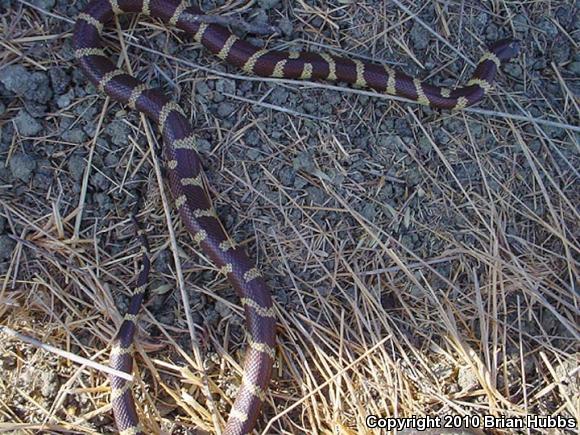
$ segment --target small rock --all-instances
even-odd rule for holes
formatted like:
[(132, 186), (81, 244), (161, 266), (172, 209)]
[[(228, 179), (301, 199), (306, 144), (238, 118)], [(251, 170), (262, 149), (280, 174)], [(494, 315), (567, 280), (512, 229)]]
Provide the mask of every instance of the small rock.
[(255, 148), (250, 148), (247, 152), (247, 156), (249, 160), (253, 160), (255, 161), (260, 159), (261, 155), (261, 153), (259, 149)]
[(426, 49), (429, 44), (429, 34), (425, 28), (419, 25), (414, 24), (410, 32), (410, 37), (413, 43), (415, 50), (422, 50)]
[(171, 252), (166, 249), (162, 249), (158, 254), (156, 259), (154, 263), (154, 270), (159, 273), (166, 274), (171, 273), (172, 268), (172, 264), (173, 258)]
[(73, 154), (70, 158), (68, 162), (68, 168), (71, 174), (76, 181), (81, 180), (84, 174), (85, 169), (86, 165), (85, 159), (79, 154)]
[(211, 143), (208, 140), (204, 139), (199, 139), (197, 144), (198, 146), (198, 150), (203, 153), (208, 153), (211, 151), (212, 147)]
[(302, 106), (304, 111), (309, 114), (317, 113), (315, 112), (317, 111), (319, 106), (313, 102), (309, 101), (306, 101)]
[(270, 93), (270, 98), (269, 98), (271, 103), (277, 105), (283, 105), (287, 102), (289, 95), (288, 90), (282, 87), (275, 87), (271, 94)]
[(128, 143), (128, 137), (130, 133), (130, 129), (127, 124), (120, 120), (114, 120), (105, 128), (105, 132), (110, 135), (112, 143), (118, 146), (126, 146)]
[(49, 74), (53, 91), (57, 94), (61, 94), (65, 92), (69, 85), (71, 81), (71, 76), (62, 68), (50, 68)]
[(94, 198), (96, 202), (101, 210), (101, 211), (105, 213), (110, 211), (113, 207), (113, 205), (111, 199), (109, 195), (105, 193), (99, 192), (94, 195)]
[(293, 31), (293, 27), (291, 22), (287, 17), (283, 17), (278, 23), (278, 27), (283, 34), (285, 36), (289, 36), (291, 35)]
[(533, 70), (540, 71), (546, 68), (547, 66), (547, 59), (542, 57), (542, 58), (531, 59), (531, 67)]
[(486, 12), (482, 11), (476, 16), (475, 16), (473, 24), (476, 29), (480, 32), (484, 32), (483, 31), (487, 25), (489, 18), (488, 14)]
[(54, 7), (56, 1), (54, 0), (31, 0), (31, 3), (41, 8), (46, 11), (50, 12)]
[(562, 40), (554, 46), (552, 53), (552, 57), (555, 63), (559, 65), (568, 62), (570, 58), (571, 48), (569, 42), (566, 40)]
[(41, 375), (41, 388), (40, 390), (42, 395), (46, 398), (54, 396), (58, 390), (59, 385), (58, 382), (58, 376), (53, 372), (47, 371), (43, 371)]
[(22, 109), (16, 118), (14, 118), (14, 122), (19, 133), (23, 136), (30, 137), (34, 136), (40, 132), (43, 126), (26, 111), (27, 110)]
[(524, 36), (528, 34), (529, 28), (528, 20), (526, 16), (522, 14), (517, 14), (513, 17), (512, 21), (515, 32), (519, 34)]
[(225, 102), (219, 104), (217, 111), (218, 116), (222, 118), (226, 118), (230, 116), (235, 110), (235, 108), (231, 103)]
[(13, 156), (10, 160), (10, 169), (12, 173), (13, 177), (17, 178), (24, 182), (28, 182), (33, 172), (36, 167), (36, 162), (34, 158), (26, 154), (22, 153), (18, 153)]
[(504, 68), (504, 71), (511, 76), (515, 78), (522, 78), (523, 72), (523, 70), (521, 66), (517, 64), (512, 63), (508, 63)]
[(75, 96), (73, 90), (71, 89), (70, 91), (66, 93), (59, 96), (58, 97), (56, 101), (57, 106), (62, 109), (68, 107), (71, 103)]
[(499, 38), (499, 31), (497, 25), (494, 23), (490, 23), (485, 30), (485, 32), (486, 40), (491, 41), (497, 41)]
[(409, 169), (405, 174), (406, 183), (411, 186), (416, 186), (420, 184), (423, 180), (423, 177), (420, 171), (413, 168), (414, 169)]
[(73, 143), (78, 144), (82, 143), (86, 140), (87, 136), (85, 132), (81, 129), (80, 128), (76, 128), (74, 129), (65, 131), (61, 136), (61, 137), (64, 141)]
[(24, 106), (25, 110), (34, 118), (39, 119), (46, 118), (47, 113), (48, 109), (47, 105), (33, 102), (34, 101), (26, 100)]
[(362, 216), (369, 220), (370, 221), (374, 221), (374, 220), (376, 216), (377, 212), (376, 208), (374, 204), (369, 202), (370, 203), (365, 204), (361, 212)]
[(106, 167), (114, 167), (118, 165), (119, 161), (119, 157), (115, 154), (111, 152), (110, 152), (105, 155), (105, 159), (104, 159)]
[(100, 172), (95, 172), (90, 178), (90, 183), (93, 187), (94, 186), (97, 191), (105, 191), (109, 188), (110, 184), (110, 181)]
[(52, 97), (52, 91), (49, 85), (49, 79), (46, 73), (42, 72), (36, 72), (32, 74), (31, 81), (31, 91), (22, 96), (27, 100), (44, 104), (48, 102)]
[(293, 160), (293, 167), (296, 172), (301, 170), (307, 173), (312, 174), (316, 171), (316, 168), (313, 161), (313, 158), (309, 152), (305, 151), (297, 155)]
[(10, 259), (11, 256), (16, 244), (14, 240), (7, 235), (0, 235), (0, 261), (4, 261)]
[(471, 123), (469, 126), (469, 131), (470, 129), (472, 135), (476, 138), (481, 138), (485, 132), (484, 128), (483, 128), (481, 123)]
[(226, 98), (222, 93), (218, 92), (217, 92), (212, 95), (212, 101), (217, 104), (223, 102)]
[(5, 123), (0, 129), (0, 174), (2, 171), (2, 169), (6, 169), (4, 164), (6, 160), (7, 160), (5, 155), (3, 160), (2, 154), (8, 151), (12, 144), (12, 140), (15, 134), (15, 127), (13, 123)]
[(50, 161), (46, 159), (42, 159), (36, 163), (36, 168), (33, 180), (32, 181), (32, 186), (36, 189), (40, 191), (45, 191), (50, 187), (53, 180), (53, 173)]
[(403, 148), (403, 143), (401, 137), (394, 135), (387, 136), (381, 136), (378, 138), (377, 145), (382, 148), (386, 150), (391, 150), (395, 151)]
[(30, 90), (31, 74), (21, 65), (10, 65), (3, 69), (0, 78), (0, 82), (10, 91), (18, 95), (22, 95)]
[(546, 17), (541, 20), (538, 24), (538, 28), (544, 32), (549, 39), (552, 39), (557, 36), (558, 32), (558, 28), (556, 26), (550, 19)]
[(231, 314), (231, 310), (228, 305), (220, 301), (217, 301), (215, 305), (215, 311), (223, 318), (227, 317)]
[(245, 135), (245, 141), (248, 146), (253, 147), (257, 147), (260, 142), (260, 138), (259, 134), (256, 130), (252, 129)]
[(294, 183), (293, 187), (296, 189), (303, 189), (306, 185), (307, 187), (308, 183), (305, 179), (301, 177), (297, 177), (294, 181)]
[(221, 94), (235, 94), (236, 90), (236, 83), (234, 80), (228, 79), (220, 79), (216, 81), (215, 85), (216, 91), (220, 93)]
[(282, 184), (286, 186), (291, 186), (295, 183), (296, 177), (296, 172), (293, 168), (289, 167), (283, 167), (279, 173), (279, 178)]
[(196, 84), (195, 89), (195, 90), (198, 95), (205, 96), (209, 95), (213, 91), (205, 81), (201, 81)]
[(310, 200), (313, 204), (323, 204), (326, 196), (324, 190), (323, 192), (320, 188), (313, 186), (311, 186), (306, 189), (307, 191), (308, 196)]
[(457, 381), (460, 387), (464, 390), (470, 390), (478, 386), (479, 382), (476, 375), (475, 375), (470, 367), (462, 367), (459, 371)]
[(407, 248), (413, 250), (418, 240), (418, 238), (417, 234), (413, 233), (414, 234), (406, 234), (401, 237), (401, 244), (405, 246)]
[(529, 144), (528, 146), (531, 152), (535, 154), (539, 153), (541, 149), (542, 145), (540, 141), (538, 140), (532, 140)]
[(279, 0), (258, 0), (258, 3), (262, 9), (267, 10), (275, 8), (278, 6), (279, 6), (280, 2)]
[(570, 73), (571, 73), (577, 77), (580, 76), (580, 61), (577, 61), (570, 63), (567, 68)]
[(262, 27), (269, 25), (268, 15), (266, 11), (262, 9), (262, 10), (258, 9), (256, 14), (254, 15), (252, 21), (251, 19), (251, 24), (255, 26)]
[(31, 73), (21, 65), (10, 65), (4, 69), (0, 75), (0, 82), (10, 91), (27, 100), (41, 103), (45, 103), (49, 101), (52, 96), (52, 92), (49, 85), (49, 80), (47, 74), (43, 72), (37, 72)]

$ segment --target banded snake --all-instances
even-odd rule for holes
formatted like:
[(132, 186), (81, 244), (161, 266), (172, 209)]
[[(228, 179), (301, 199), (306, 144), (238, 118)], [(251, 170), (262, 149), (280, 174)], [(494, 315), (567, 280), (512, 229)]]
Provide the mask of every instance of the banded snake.
[[(115, 100), (143, 113), (155, 123), (163, 138), (168, 177), (171, 191), (182, 222), (202, 249), (229, 280), (239, 296), (244, 309), (249, 340), (242, 381), (227, 422), (225, 433), (229, 435), (249, 433), (255, 425), (269, 384), (275, 353), (275, 314), (269, 289), (257, 268), (225, 232), (217, 217), (202, 179), (202, 166), (197, 152), (194, 132), (182, 109), (157, 89), (153, 89), (115, 66), (106, 56), (101, 38), (104, 27), (115, 15), (138, 13), (159, 19), (186, 32), (219, 58), (249, 73), (260, 76), (311, 80), (316, 79), (344, 82), (383, 93), (401, 96), (435, 108), (459, 110), (478, 102), (488, 93), (500, 65), (518, 54), (518, 44), (511, 40), (502, 40), (490, 46), (481, 59), (467, 85), (451, 90), (430, 85), (386, 66), (323, 53), (278, 51), (260, 49), (243, 40), (221, 25), (205, 23), (196, 18), (203, 13), (186, 0), (92, 0), (78, 17), (73, 36), (75, 55), (84, 72), (97, 88)], [(120, 371), (131, 373), (133, 365), (132, 349), (137, 317), (144, 296), (150, 265), (148, 257), (144, 254), (143, 263), (128, 309), (112, 347), (110, 365)], [(117, 376), (111, 376), (111, 400), (118, 431), (124, 435), (146, 433), (139, 420), (129, 382)]]

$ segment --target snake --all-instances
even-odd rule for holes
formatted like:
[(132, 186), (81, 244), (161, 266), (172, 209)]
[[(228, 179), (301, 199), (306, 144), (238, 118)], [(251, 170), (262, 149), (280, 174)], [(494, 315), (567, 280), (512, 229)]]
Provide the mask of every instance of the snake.
[[(194, 240), (234, 288), (244, 309), (247, 344), (240, 386), (228, 416), (224, 433), (228, 435), (248, 434), (254, 428), (267, 394), (275, 358), (276, 334), (276, 313), (270, 291), (260, 271), (236, 242), (226, 232), (213, 207), (197, 149), (194, 130), (180, 106), (163, 93), (115, 66), (109, 59), (102, 38), (104, 28), (114, 17), (128, 13), (135, 13), (161, 20), (165, 25), (181, 29), (217, 57), (249, 74), (273, 78), (315, 80), (319, 79), (350, 84), (357, 87), (406, 98), (425, 106), (440, 109), (461, 110), (482, 100), (490, 91), (501, 64), (518, 55), (519, 47), (517, 41), (510, 39), (498, 41), (487, 48), (466, 85), (452, 89), (431, 85), (385, 65), (330, 54), (301, 51), (284, 51), (259, 48), (239, 37), (223, 25), (202, 21), (203, 12), (185, 0), (92, 0), (77, 17), (73, 34), (74, 55), (84, 73), (100, 92), (125, 105), (146, 115), (156, 126), (162, 138), (166, 175), (174, 203), (183, 224)], [(144, 248), (141, 267), (129, 301), (129, 306), (112, 344), (109, 364), (114, 369), (130, 374), (133, 369), (133, 349), (137, 318), (146, 290), (150, 264), (143, 232), (139, 231)], [(140, 421), (130, 383), (124, 376), (112, 375), (110, 379), (111, 403), (117, 429), (123, 435), (145, 434), (146, 430)]]

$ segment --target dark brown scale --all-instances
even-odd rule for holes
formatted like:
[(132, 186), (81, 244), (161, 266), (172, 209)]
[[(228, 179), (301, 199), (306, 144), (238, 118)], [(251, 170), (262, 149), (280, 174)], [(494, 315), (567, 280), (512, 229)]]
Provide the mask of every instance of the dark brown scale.
[(147, 89), (142, 93), (140, 98), (136, 101), (136, 109), (144, 114), (156, 123), (163, 107), (163, 106), (169, 102), (169, 98), (156, 89)]
[(214, 54), (219, 53), (232, 33), (227, 29), (217, 25), (210, 25), (204, 34), (201, 41), (205, 48), (209, 50)]
[(123, 103), (127, 103), (131, 95), (131, 91), (141, 83), (136, 79), (128, 74), (125, 74), (114, 77), (105, 87), (105, 91), (109, 96), (115, 100)]
[(397, 95), (403, 96), (406, 98), (413, 100), (418, 100), (419, 95), (417, 93), (417, 89), (415, 85), (411, 79), (405, 76), (398, 71), (395, 71), (395, 87), (397, 91)]
[[(186, 118), (176, 111), (170, 111), (163, 127), (164, 153), (167, 161), (177, 161), (176, 167), (168, 169), (169, 184), (175, 200), (185, 195), (187, 201), (178, 209), (184, 225), (194, 235), (206, 234), (200, 245), (217, 267), (231, 267), (228, 278), (239, 296), (244, 298), (247, 329), (254, 345), (248, 349), (244, 366), (244, 376), (254, 387), (242, 383), (225, 430), (226, 435), (249, 433), (254, 426), (263, 402), (251, 389), (265, 393), (270, 380), (273, 362), (271, 357), (275, 344), (275, 321), (271, 315), (272, 303), (269, 290), (261, 277), (252, 274), (249, 281), (243, 276), (253, 269), (253, 264), (239, 247), (222, 250), (221, 243), (229, 239), (218, 220), (213, 217), (194, 218), (195, 210), (207, 210), (211, 205), (208, 193), (198, 185), (182, 185), (183, 178), (194, 178), (201, 174), (202, 168), (198, 153), (191, 149), (173, 149), (174, 141), (190, 137), (193, 131)], [(285, 78), (299, 78), (309, 76), (314, 79), (328, 79), (334, 72), (337, 80), (353, 84), (358, 83), (380, 92), (393, 91), (398, 95), (415, 100), (424, 99), (432, 106), (445, 109), (466, 107), (481, 100), (486, 93), (479, 84), (458, 88), (443, 97), (441, 88), (421, 83), (423, 95), (419, 95), (414, 79), (397, 71), (394, 76), (394, 83), (389, 83), (389, 76), (384, 66), (365, 63), (362, 71), (353, 60), (342, 57), (303, 52), (298, 55), (282, 51), (268, 51), (253, 59), (259, 49), (242, 40), (236, 40), (227, 53), (226, 61), (240, 68), (246, 68), (256, 75), (270, 76), (281, 73)], [(106, 57), (97, 53), (88, 54), (87, 49), (102, 49), (102, 42), (96, 27), (82, 19), (77, 20), (73, 36), (74, 48), (82, 55), (78, 61), (86, 75), (97, 87), (115, 67)], [(111, 366), (128, 373), (132, 371), (133, 359), (131, 354), (121, 352), (130, 348), (136, 329), (134, 318), (142, 304), (143, 291), (132, 296), (129, 309), (114, 342), (122, 350), (111, 355)], [(112, 403), (118, 430), (142, 434), (137, 428), (139, 423), (132, 392), (128, 389)], [(157, 90), (145, 89), (135, 101), (135, 108), (157, 123), (163, 109), (171, 100)], [(105, 92), (112, 98), (123, 103), (129, 102), (133, 92), (142, 82), (126, 74), (113, 76), (105, 85)], [(212, 24), (203, 33), (201, 43), (214, 54), (219, 54), (232, 34), (228, 29)], [(149, 4), (150, 15), (168, 23), (181, 3), (177, 0), (151, 0)], [(105, 0), (94, 0), (82, 11), (104, 25), (113, 18), (112, 4)], [(194, 7), (188, 7), (178, 16), (177, 27), (192, 35), (196, 35), (201, 25), (193, 19), (202, 12)], [(518, 46), (513, 40), (503, 40), (488, 49), (503, 63), (518, 54)], [(493, 81), (498, 68), (493, 60), (483, 60), (476, 68), (472, 78), (483, 80), (486, 87)], [(118, 7), (124, 12), (142, 12), (143, 4), (142, 0), (118, 0)], [(143, 267), (137, 279), (137, 287), (145, 285), (150, 266), (146, 254), (143, 259)], [(111, 386), (113, 393), (125, 387), (128, 381), (111, 375)], [(247, 64), (251, 58), (256, 62)]]
[[(242, 68), (246, 62), (251, 56), (255, 50), (247, 50), (248, 45), (245, 41), (241, 40), (237, 40), (232, 47), (225, 61), (230, 64), (239, 67), (237, 68)], [(270, 61), (270, 64), (275, 63)]]
[[(176, 140), (179, 140), (187, 137), (193, 134), (193, 131), (190, 125), (188, 120), (184, 116), (184, 115), (176, 111), (171, 111), (168, 116), (167, 116), (163, 132), (164, 140), (172, 143)], [(197, 156), (196, 150), (188, 150), (193, 153)], [(176, 149), (176, 151), (182, 151), (182, 149)]]
[[(194, 178), (198, 176), (202, 170), (198, 159), (195, 151), (184, 149), (176, 149), (173, 155), (173, 159), (183, 163), (177, 165), (176, 171), (176, 175), (179, 180), (186, 178)], [(195, 186), (183, 186), (186, 187), (197, 187)]]
[(313, 65), (313, 74), (316, 78), (324, 80), (328, 79), (329, 75), (331, 71), (329, 63), (323, 58), (319, 55), (313, 52), (308, 61), (310, 63)]
[(365, 66), (364, 78), (370, 88), (374, 89), (381, 93), (386, 93), (388, 82), (388, 76), (385, 69), (383, 65), (369, 64)]
[[(270, 52), (261, 56), (257, 59), (253, 69), (253, 74), (269, 77), (273, 75), (276, 66), (280, 61), (288, 59), (283, 53), (277, 52)], [(242, 59), (239, 65), (235, 64), (241, 68), (245, 65), (246, 61)], [(232, 56), (230, 53), (230, 57)]]
[(115, 69), (111, 63), (107, 63), (103, 62), (103, 57), (98, 55), (84, 56), (80, 61), (82, 69), (90, 70), (90, 74), (91, 75), (87, 74), (88, 78), (96, 85), (98, 85), (100, 79), (107, 73)]
[[(130, 301), (126, 316), (121, 325), (115, 339), (113, 341), (113, 349), (129, 349), (133, 342), (136, 329), (136, 323), (132, 320), (127, 319), (127, 316), (134, 316), (138, 314), (145, 294), (144, 289), (147, 283), (150, 270), (150, 262), (148, 254), (149, 250), (149, 246), (147, 238), (141, 231), (134, 213), (131, 219), (144, 252), (141, 259), (141, 269), (138, 275), (135, 285), (135, 293)], [(138, 417), (130, 388), (128, 388), (123, 394), (114, 400), (113, 407), (117, 409), (115, 416), (117, 428), (121, 431), (134, 427), (138, 422)], [(124, 354), (112, 353), (110, 360), (110, 365), (116, 369), (127, 373), (131, 373), (133, 368), (133, 358), (131, 354), (123, 353)], [(110, 379), (112, 391), (121, 391), (128, 385), (128, 381), (119, 377), (111, 376)], [(135, 205), (135, 210), (139, 207)], [(137, 432), (138, 435), (143, 432)]]
[[(181, 2), (178, 0), (164, 1), (166, 0), (152, 0), (150, 4), (151, 16), (158, 18), (164, 21), (164, 22), (168, 22), (174, 14), (175, 11)], [(202, 13), (199, 9), (193, 6), (189, 6), (187, 9), (191, 14), (196, 15)], [(134, 1), (139, 4), (136, 7), (140, 12), (142, 8), (142, 1)], [(121, 5), (125, 1), (120, 1), (119, 4)]]

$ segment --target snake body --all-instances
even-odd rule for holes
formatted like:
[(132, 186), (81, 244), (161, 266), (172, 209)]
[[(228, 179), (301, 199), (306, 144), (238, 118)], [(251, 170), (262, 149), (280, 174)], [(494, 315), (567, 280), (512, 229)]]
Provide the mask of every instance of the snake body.
[[(218, 57), (248, 73), (261, 76), (300, 79), (321, 79), (344, 82), (385, 93), (401, 96), (432, 107), (446, 109), (461, 109), (480, 101), (489, 90), (501, 63), (517, 55), (519, 46), (512, 40), (498, 41), (486, 51), (466, 86), (451, 90), (423, 83), (389, 67), (322, 53), (277, 51), (260, 49), (241, 39), (223, 26), (200, 22), (201, 11), (186, 1), (168, 0), (92, 0), (77, 18), (73, 38), (75, 54), (84, 72), (100, 91), (120, 102), (143, 113), (156, 123), (163, 139), (168, 178), (175, 205), (186, 228), (222, 273), (226, 275), (239, 296), (245, 312), (248, 343), (241, 385), (229, 415), (225, 431), (226, 435), (247, 434), (254, 427), (266, 394), (275, 355), (275, 314), (269, 290), (257, 268), (225, 232), (216, 215), (203, 181), (202, 168), (192, 127), (180, 107), (163, 94), (116, 67), (106, 56), (101, 38), (103, 28), (116, 14), (139, 13), (159, 19), (186, 32)], [(137, 317), (144, 295), (150, 266), (148, 257), (144, 254), (142, 266), (127, 313), (113, 343), (110, 361), (111, 367), (131, 374), (133, 363), (132, 349)], [(111, 400), (118, 431), (124, 435), (145, 433), (139, 420), (129, 382), (119, 376), (111, 376)]]

